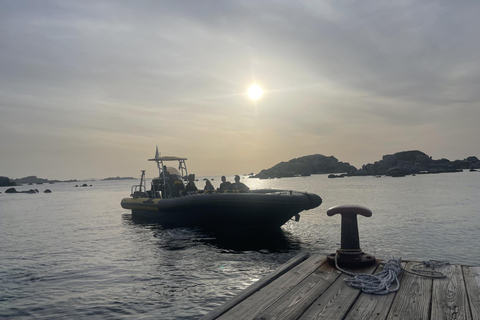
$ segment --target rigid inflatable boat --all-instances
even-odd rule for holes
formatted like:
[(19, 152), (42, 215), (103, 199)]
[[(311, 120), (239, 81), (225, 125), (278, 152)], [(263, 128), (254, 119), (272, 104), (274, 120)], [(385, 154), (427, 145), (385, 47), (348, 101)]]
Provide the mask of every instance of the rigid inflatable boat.
[[(168, 156), (160, 157), (157, 150), (155, 158), (148, 160), (156, 162), (159, 169), (159, 179), (153, 179), (150, 190), (146, 190), (145, 173), (143, 169), (140, 184), (132, 187), (131, 197), (122, 199), (121, 206), (125, 209), (131, 209), (133, 219), (159, 223), (168, 227), (195, 226), (218, 227), (278, 228), (294, 217), (298, 221), (300, 212), (317, 207), (322, 203), (322, 199), (316, 194), (289, 190), (266, 189), (260, 190), (253, 190), (243, 193), (235, 191), (204, 191), (186, 192), (181, 178), (188, 175), (185, 162), (186, 158)], [(171, 167), (164, 166), (165, 161), (178, 161), (181, 172)]]

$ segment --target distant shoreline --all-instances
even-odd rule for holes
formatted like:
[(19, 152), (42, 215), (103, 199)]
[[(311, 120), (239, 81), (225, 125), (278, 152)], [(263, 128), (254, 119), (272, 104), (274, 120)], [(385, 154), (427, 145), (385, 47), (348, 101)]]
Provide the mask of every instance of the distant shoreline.
[(102, 181), (117, 180), (134, 180), (137, 178), (131, 177), (107, 177), (109, 178), (102, 179)]

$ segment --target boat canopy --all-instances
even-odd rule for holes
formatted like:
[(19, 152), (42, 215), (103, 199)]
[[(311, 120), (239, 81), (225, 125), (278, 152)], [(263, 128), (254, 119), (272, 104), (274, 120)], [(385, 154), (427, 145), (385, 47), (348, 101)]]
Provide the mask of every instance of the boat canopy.
[(181, 174), (181, 172), (175, 168), (173, 167), (167, 167), (167, 171), (171, 174), (176, 175), (180, 177), (182, 177)]

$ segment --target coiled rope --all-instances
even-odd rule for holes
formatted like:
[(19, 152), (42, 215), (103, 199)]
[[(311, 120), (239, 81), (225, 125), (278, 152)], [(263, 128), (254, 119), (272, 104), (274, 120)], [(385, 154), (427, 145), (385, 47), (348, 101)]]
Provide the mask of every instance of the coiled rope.
[(433, 278), (444, 278), (447, 276), (443, 273), (438, 271), (432, 270), (427, 270), (423, 268), (426, 267), (437, 267), (442, 266), (449, 265), (449, 261), (443, 260), (426, 260), (428, 261), (423, 261), (420, 263), (413, 265), (411, 268), (412, 271), (405, 270), (405, 271), (415, 275)]
[[(435, 278), (443, 278), (447, 276), (439, 271), (427, 270), (420, 268), (424, 266), (431, 267), (449, 265), (448, 261), (431, 260), (422, 262), (412, 266), (411, 271), (404, 269), (401, 264), (401, 258), (397, 259), (393, 258), (384, 263), (380, 263), (384, 265), (384, 270), (376, 274), (353, 273), (345, 270), (339, 267), (337, 262), (338, 252), (337, 253), (335, 259), (336, 268), (340, 271), (353, 277), (343, 280), (349, 285), (354, 288), (359, 289), (365, 293), (379, 295), (383, 295), (398, 291), (400, 284), (398, 277), (404, 271), (419, 276)], [(395, 287), (392, 287), (393, 283), (397, 283)]]

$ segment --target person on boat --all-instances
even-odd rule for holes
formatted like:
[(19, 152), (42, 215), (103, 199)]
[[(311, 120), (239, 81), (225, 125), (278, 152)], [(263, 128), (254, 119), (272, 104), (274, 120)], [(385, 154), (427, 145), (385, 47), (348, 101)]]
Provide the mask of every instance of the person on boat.
[(182, 180), (181, 179), (178, 175), (171, 175), (172, 179), (173, 189), (174, 197), (178, 197), (182, 194), (185, 189), (185, 187)]
[(242, 193), (250, 192), (248, 191), (251, 189), (241, 182), (240, 181), (240, 176), (236, 174), (234, 180), (236, 181), (227, 189), (230, 191), (234, 191)]
[(168, 178), (170, 175), (170, 173), (165, 165), (163, 167), (163, 172), (164, 170), (166, 179), (168, 179)]
[(168, 169), (167, 166), (163, 166), (163, 174), (165, 178), (165, 185), (163, 185), (163, 180), (161, 175), (160, 179), (162, 186), (162, 194), (164, 194), (166, 198), (174, 197), (178, 197), (180, 194), (180, 188), (177, 184), (176, 186), (176, 181), (178, 178), (183, 188), (183, 184), (181, 181), (175, 174), (171, 174)]
[(185, 191), (189, 192), (190, 191), (196, 191), (198, 190), (196, 186), (194, 181), (195, 179), (195, 175), (191, 174), (188, 177), (188, 181), (189, 181), (185, 187)]
[(228, 190), (228, 189), (231, 185), (232, 184), (228, 181), (227, 181), (225, 176), (222, 176), (221, 179), (222, 182), (219, 187), (219, 191), (223, 192), (227, 190)]
[(215, 189), (211, 182), (209, 181), (211, 180), (205, 179), (205, 182), (204, 191), (214, 191)]

